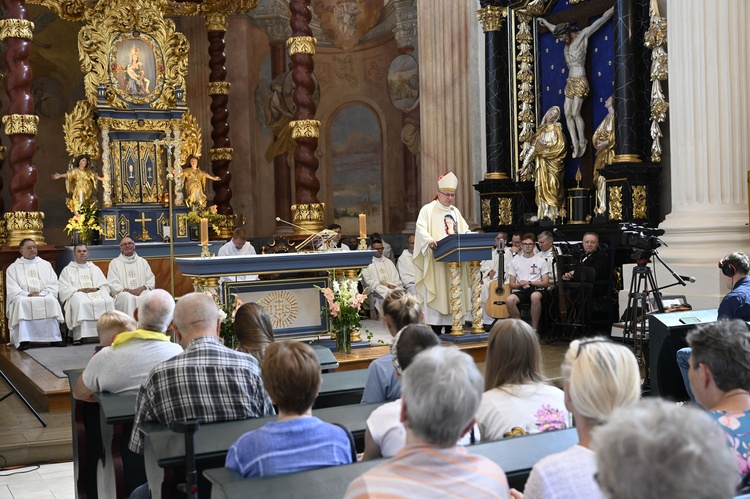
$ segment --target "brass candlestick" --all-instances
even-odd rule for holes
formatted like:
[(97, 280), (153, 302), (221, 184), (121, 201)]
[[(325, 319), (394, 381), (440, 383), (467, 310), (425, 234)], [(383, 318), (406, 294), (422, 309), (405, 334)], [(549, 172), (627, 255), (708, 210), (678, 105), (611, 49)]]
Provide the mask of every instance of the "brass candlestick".
[(357, 250), (367, 250), (367, 241), (366, 243), (367, 238), (365, 237), (359, 237), (359, 244), (357, 248)]
[(209, 252), (209, 244), (207, 243), (202, 243), (201, 245), (200, 243), (201, 249), (201, 258), (209, 258), (215, 255)]

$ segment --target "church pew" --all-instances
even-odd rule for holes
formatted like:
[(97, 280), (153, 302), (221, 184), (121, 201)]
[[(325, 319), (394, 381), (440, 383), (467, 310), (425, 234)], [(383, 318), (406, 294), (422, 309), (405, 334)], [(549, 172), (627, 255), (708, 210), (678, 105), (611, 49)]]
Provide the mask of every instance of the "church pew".
[(63, 371), (69, 378), (73, 455), (75, 488), (75, 498), (80, 499), (93, 499), (97, 497), (96, 466), (103, 452), (101, 437), (99, 417), (99, 404), (88, 402), (75, 399), (71, 393), (78, 378), (82, 375), (83, 369), (72, 369)]
[[(366, 471), (387, 460), (380, 459), (267, 478), (244, 478), (239, 474), (227, 468), (210, 469), (203, 472), (207, 480), (211, 482), (211, 499), (230, 499), (250, 497), (261, 497), (265, 499), (325, 498), (341, 498), (350, 482)], [(533, 465), (545, 456), (562, 451), (577, 444), (578, 438), (575, 428), (550, 432), (483, 443), (467, 447), (469, 453), (487, 457), (499, 464), (505, 471), (510, 487), (522, 490)]]
[(320, 392), (313, 405), (313, 409), (319, 409), (360, 403), (364, 390), (367, 379), (368, 372), (367, 368), (358, 370), (328, 373), (322, 373), (323, 382)]
[[(141, 426), (144, 433), (144, 456), (149, 486), (153, 499), (172, 497), (175, 493), (176, 485), (185, 481), (185, 444), (184, 435), (172, 432), (167, 426), (157, 423), (146, 423)], [(229, 448), (242, 434), (256, 429), (271, 421), (276, 421), (276, 416), (206, 424), (201, 426), (195, 435), (196, 467), (198, 471), (200, 496), (208, 497), (210, 483), (201, 475), (202, 470), (223, 466)], [(382, 404), (359, 404), (313, 410), (313, 415), (324, 421), (343, 425), (349, 429), (354, 437), (358, 452), (363, 452), (366, 421), (371, 412)]]

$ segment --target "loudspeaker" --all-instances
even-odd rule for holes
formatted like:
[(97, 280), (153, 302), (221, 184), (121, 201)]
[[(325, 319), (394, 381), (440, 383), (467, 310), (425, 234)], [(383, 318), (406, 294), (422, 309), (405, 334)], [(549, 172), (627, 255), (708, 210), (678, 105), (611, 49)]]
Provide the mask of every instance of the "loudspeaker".
[(689, 400), (681, 373), (676, 361), (676, 351), (687, 346), (686, 335), (692, 329), (701, 324), (708, 324), (716, 322), (718, 309), (709, 309), (667, 313), (649, 315), (649, 354), (650, 386), (652, 396), (658, 396), (678, 401)]
[(718, 265), (724, 275), (731, 278), (735, 276), (737, 272), (736, 267), (732, 264), (723, 259), (719, 261)]

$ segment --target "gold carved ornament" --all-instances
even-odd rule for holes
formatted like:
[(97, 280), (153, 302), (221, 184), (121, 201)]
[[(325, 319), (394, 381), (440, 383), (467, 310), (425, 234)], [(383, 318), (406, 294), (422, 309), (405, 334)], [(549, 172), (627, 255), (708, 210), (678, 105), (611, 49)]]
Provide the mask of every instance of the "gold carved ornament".
[(502, 29), (505, 20), (507, 16), (507, 8), (503, 8), (501, 7), (489, 5), (476, 11), (477, 20), (482, 24), (483, 31), (486, 32), (498, 31)]
[(481, 199), (481, 209), (482, 225), (486, 227), (491, 226), (491, 199)]
[(288, 50), (290, 56), (301, 53), (302, 54), (314, 55), (316, 51), (315, 48), (317, 41), (314, 37), (304, 36), (300, 36), (287, 39), (286, 43)]
[(292, 136), (295, 140), (301, 138), (318, 138), (319, 136), (320, 121), (316, 120), (298, 120), (289, 122), (289, 126), (292, 130)]
[(103, 128), (107, 128), (111, 131), (153, 131), (162, 132), (165, 130), (180, 127), (182, 122), (176, 119), (150, 119), (146, 120), (132, 119), (122, 119), (103, 117), (98, 119), (99, 126)]
[(257, 302), (270, 314), (272, 323), (274, 329), (285, 328), (290, 326), (296, 321), (299, 311), (299, 304), (294, 294), (286, 290), (280, 290), (276, 291), (272, 291)]
[(101, 155), (101, 151), (98, 138), (100, 130), (97, 124), (94, 120), (94, 106), (90, 101), (82, 100), (76, 103), (71, 113), (65, 113), (64, 120), (63, 129), (66, 146), (66, 150), (71, 156), (76, 157), (83, 154), (87, 154), (92, 159), (99, 159)]
[[(535, 45), (532, 28), (533, 17), (519, 12), (515, 39), (516, 43), (515, 51), (516, 75), (515, 84), (516, 88), (517, 136), (518, 145), (516, 149), (518, 151), (517, 164), (522, 164), (524, 158), (531, 147), (536, 130), (534, 102), (535, 98), (534, 87), (534, 57), (533, 53)], [(530, 172), (518, 180), (528, 180), (532, 177)]]
[(231, 83), (227, 82), (208, 82), (208, 95), (230, 95)]
[[(153, 109), (170, 109), (176, 105), (175, 88), (186, 88), (185, 79), (188, 68), (187, 56), (189, 44), (185, 36), (175, 30), (174, 21), (165, 18), (163, 12), (168, 5), (166, 1), (131, 0), (113, 6), (108, 2), (98, 2), (83, 12), (86, 25), (80, 30), (78, 39), (79, 57), (84, 78), (84, 87), (87, 100), (97, 102), (99, 85), (107, 89), (106, 96), (108, 106), (123, 109), (129, 107), (128, 102), (147, 104)], [(156, 79), (153, 92), (142, 98), (130, 98), (123, 93), (113, 72), (117, 67), (116, 53), (121, 43), (130, 39), (138, 39), (152, 47), (156, 61)]]
[(33, 38), (34, 23), (28, 20), (11, 18), (12, 19), (4, 19), (0, 20), (0, 40), (4, 40), (8, 38), (20, 38), (30, 40), (34, 39)]
[[(323, 229), (325, 203), (315, 203), (311, 204), (293, 204), (291, 208), (294, 223), (309, 231), (316, 232)], [(309, 233), (296, 228), (295, 227), (294, 232), (295, 235), (308, 235)]]
[(117, 226), (116, 215), (112, 214), (103, 215), (103, 221), (102, 225), (104, 238), (106, 240), (116, 240), (117, 236)]
[(609, 220), (622, 220), (622, 186), (610, 186), (608, 190), (609, 190)]
[(196, 118), (188, 111), (182, 115), (182, 120), (179, 126), (180, 131), (181, 149), (181, 158), (185, 161), (191, 154), (199, 158), (202, 154), (202, 149), (201, 130)]
[(661, 81), (666, 81), (668, 76), (668, 55), (666, 50), (667, 38), (667, 18), (661, 17), (656, 0), (652, 0), (649, 11), (650, 15), (650, 25), (645, 34), (644, 45), (652, 51), (651, 57), (652, 61), (650, 75), (652, 81), (651, 98), (650, 104), (651, 108), (651, 121), (650, 134), (652, 139), (651, 160), (656, 163), (661, 160), (662, 149), (661, 144), (662, 132), (659, 124), (666, 120), (666, 114), (669, 106), (663, 91)]
[(231, 161), (233, 156), (233, 148), (214, 148), (209, 150), (210, 160), (211, 162), (218, 161)]
[(10, 114), (2, 117), (2, 122), (5, 127), (5, 134), (9, 136), (12, 135), (37, 135), (38, 131), (39, 116), (34, 115)]
[(222, 12), (210, 12), (205, 15), (205, 26), (208, 32), (226, 32), (228, 26), (226, 13)]
[(40, 246), (46, 244), (43, 234), (43, 226), (44, 212), (28, 212), (18, 211), (16, 212), (5, 212), (4, 217), (8, 234), (7, 245), (12, 246), (18, 246), (23, 239), (28, 238), (32, 239)]
[(634, 186), (632, 190), (633, 216), (634, 219), (647, 219), (647, 206), (646, 202), (647, 194), (647, 190), (645, 185), (638, 186)]
[(512, 210), (512, 198), (498, 198), (498, 209), (499, 225), (512, 225), (513, 221)]

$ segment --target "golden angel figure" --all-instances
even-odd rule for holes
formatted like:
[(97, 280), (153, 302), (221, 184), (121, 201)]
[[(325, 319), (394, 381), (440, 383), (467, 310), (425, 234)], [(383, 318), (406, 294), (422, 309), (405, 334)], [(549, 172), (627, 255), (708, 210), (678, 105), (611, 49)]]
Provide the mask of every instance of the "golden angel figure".
[(71, 165), (67, 173), (53, 173), (51, 178), (55, 179), (66, 178), (66, 189), (71, 198), (66, 198), (66, 204), (70, 211), (75, 214), (82, 206), (91, 206), (96, 205), (97, 181), (105, 181), (104, 177), (97, 175), (90, 167), (90, 158), (86, 155), (79, 155), (75, 161), (75, 168)]
[(211, 175), (198, 168), (198, 158), (192, 155), (188, 159), (189, 167), (183, 168), (183, 182), (185, 193), (185, 200), (187, 204), (191, 208), (195, 206), (201, 208), (205, 207), (206, 201), (205, 188), (206, 190), (206, 178), (216, 181), (220, 180), (220, 177)]

